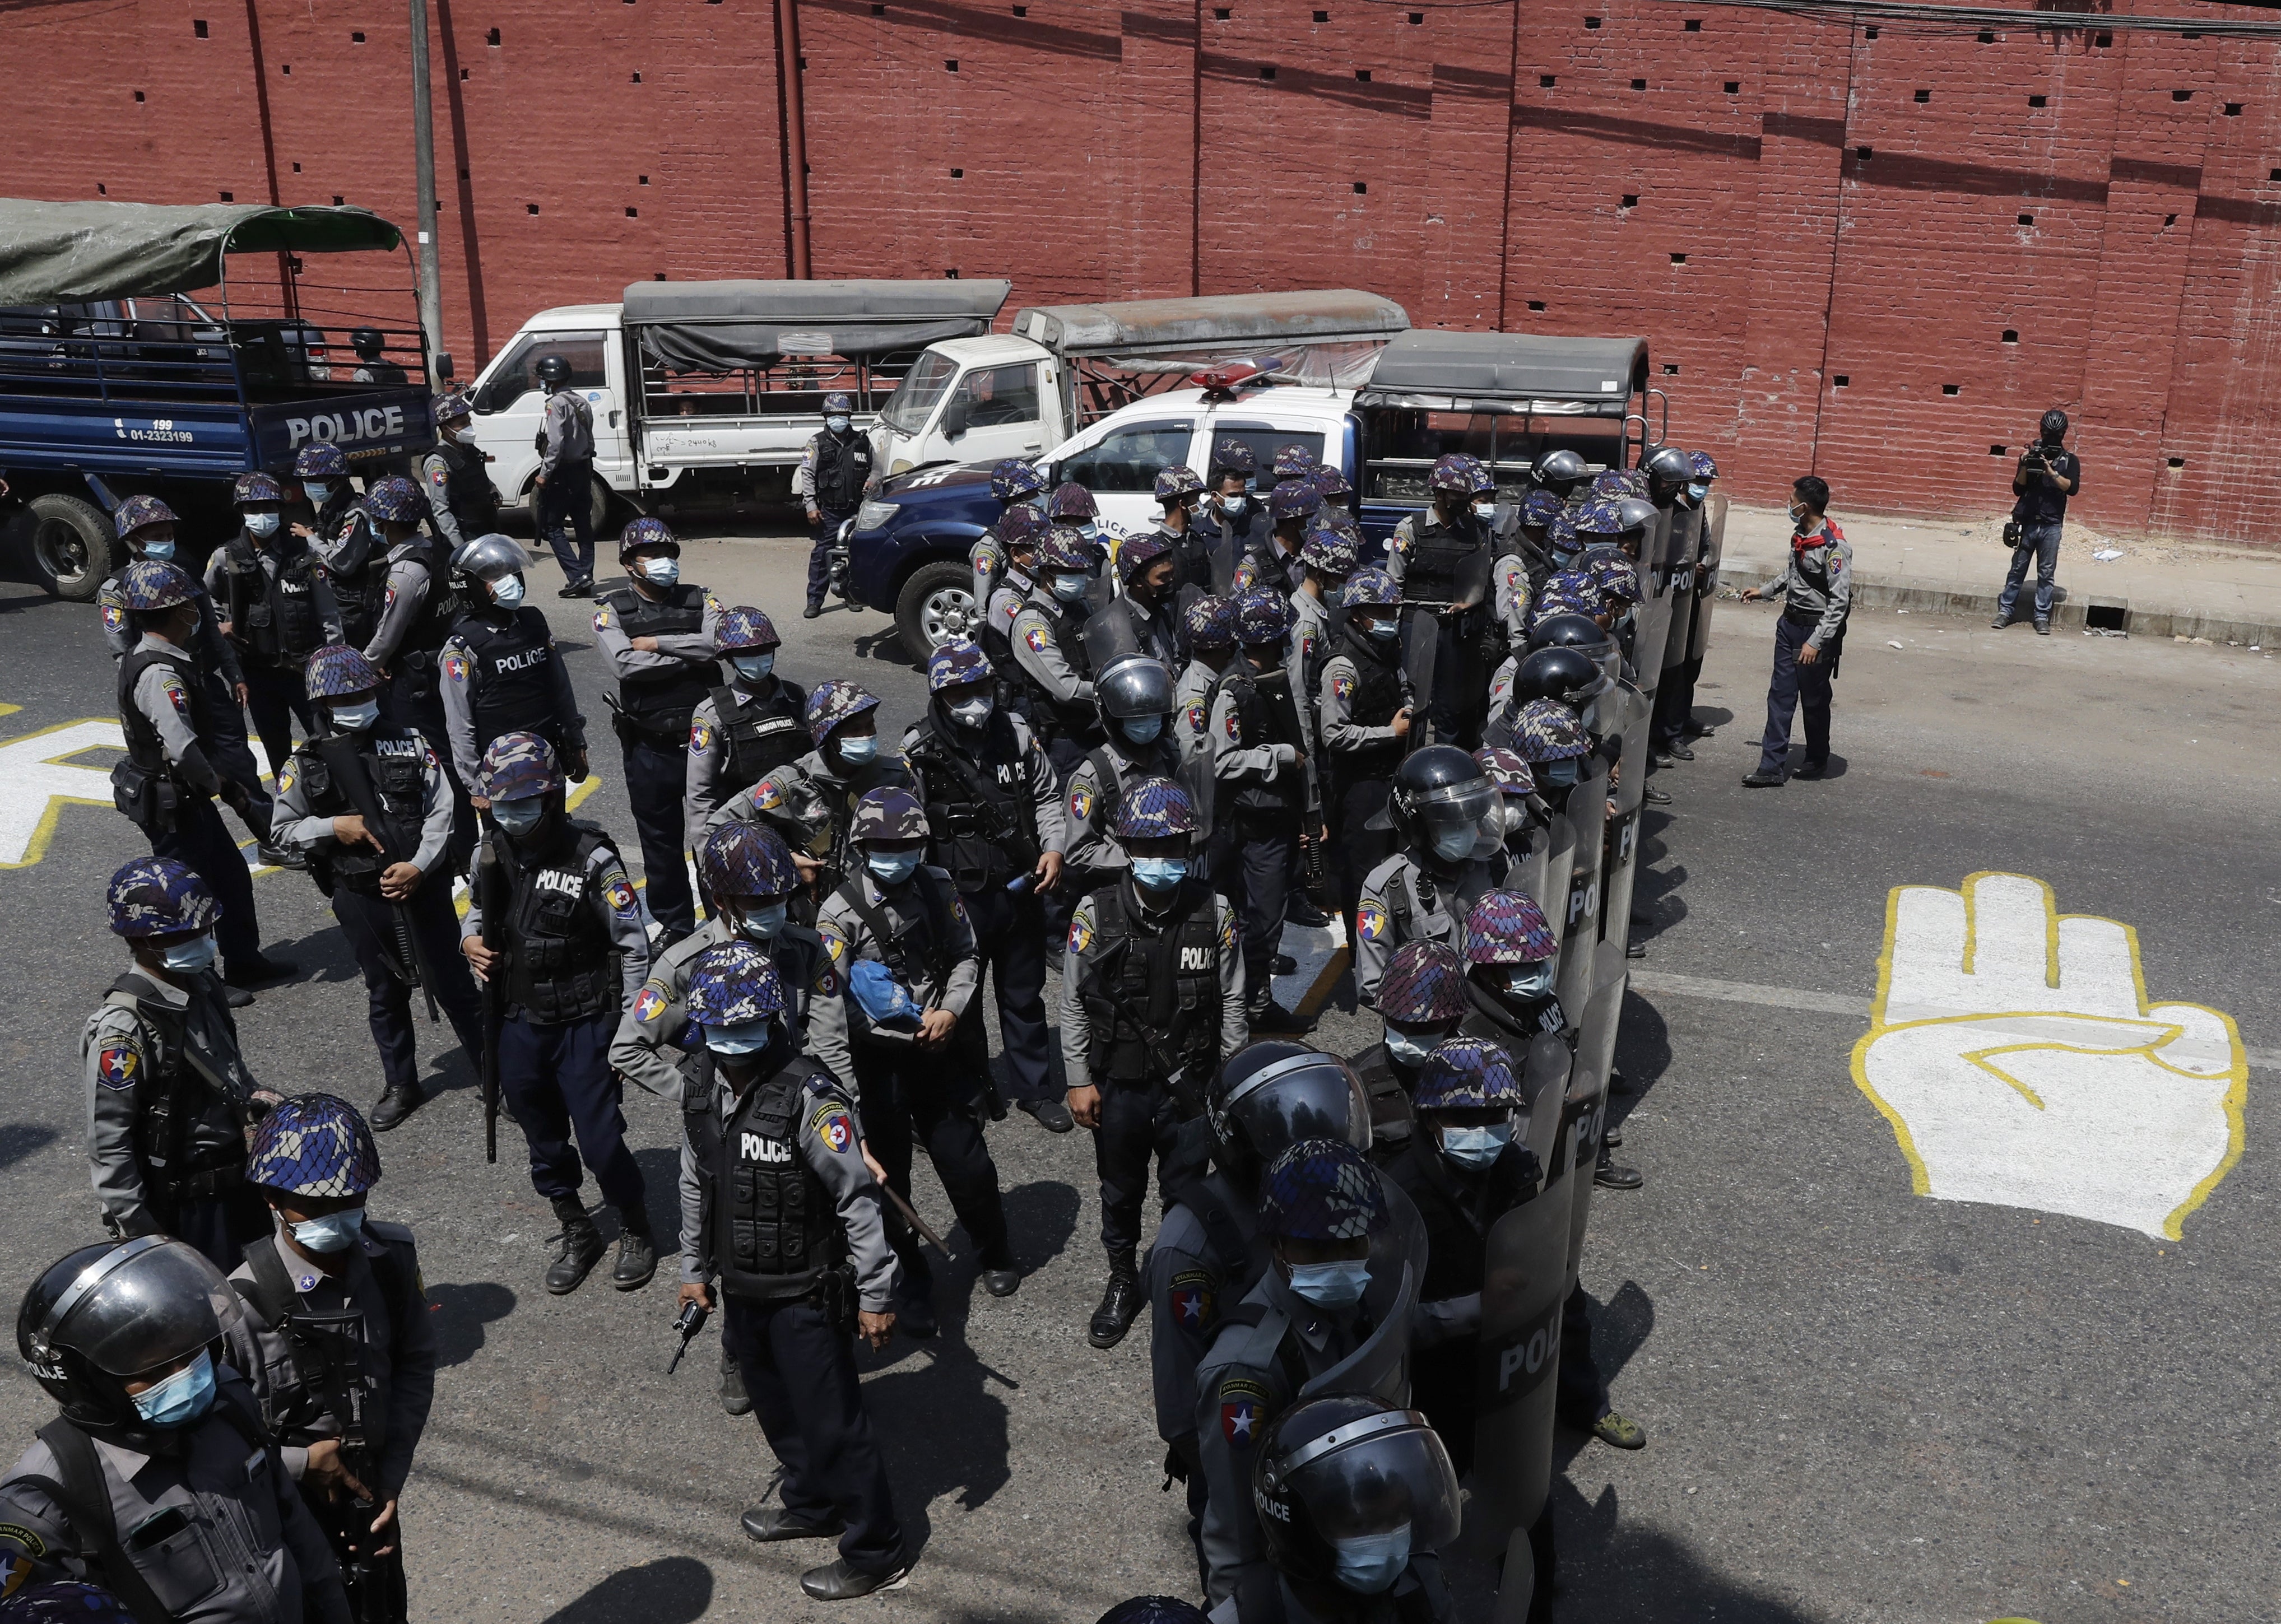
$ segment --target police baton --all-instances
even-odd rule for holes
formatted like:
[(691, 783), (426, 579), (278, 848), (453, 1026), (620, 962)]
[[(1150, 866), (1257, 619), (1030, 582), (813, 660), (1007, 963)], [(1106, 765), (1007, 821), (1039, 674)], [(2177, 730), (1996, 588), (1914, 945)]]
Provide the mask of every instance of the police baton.
[(880, 1186), (908, 1225), (948, 1260), (952, 1256), (946, 1242), (920, 1216), (910, 1203), (891, 1187), (883, 1182)]

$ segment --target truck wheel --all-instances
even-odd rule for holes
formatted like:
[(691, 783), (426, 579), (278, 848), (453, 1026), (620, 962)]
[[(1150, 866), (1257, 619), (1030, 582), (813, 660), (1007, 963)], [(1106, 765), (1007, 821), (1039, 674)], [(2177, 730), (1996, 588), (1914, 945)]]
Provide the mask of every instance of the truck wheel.
[(598, 475), (591, 477), (591, 531), (599, 542), (606, 536), (611, 515), (614, 494), (609, 486)]
[(922, 663), (933, 650), (949, 642), (962, 638), (979, 639), (981, 615), (972, 596), (972, 573), (970, 566), (961, 562), (940, 561), (922, 566), (908, 578), (897, 599), (896, 627), (906, 654), (915, 664)]
[(66, 493), (48, 493), (33, 498), (28, 504), (33, 560), (43, 583), (52, 594), (69, 601), (91, 601), (112, 569), (119, 545), (108, 517), (89, 501)]

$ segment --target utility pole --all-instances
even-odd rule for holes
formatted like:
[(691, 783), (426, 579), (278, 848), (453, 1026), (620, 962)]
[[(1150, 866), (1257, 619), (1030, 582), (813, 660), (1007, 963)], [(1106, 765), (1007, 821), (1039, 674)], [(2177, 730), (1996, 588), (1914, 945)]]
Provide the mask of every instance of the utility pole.
[[(438, 248), (437, 241), (437, 211), (433, 150), (427, 0), (409, 0), (416, 194), (419, 313), (424, 337), (423, 370), (433, 366), (433, 358), (442, 348)], [(441, 382), (431, 375), (428, 382), (432, 391)]]

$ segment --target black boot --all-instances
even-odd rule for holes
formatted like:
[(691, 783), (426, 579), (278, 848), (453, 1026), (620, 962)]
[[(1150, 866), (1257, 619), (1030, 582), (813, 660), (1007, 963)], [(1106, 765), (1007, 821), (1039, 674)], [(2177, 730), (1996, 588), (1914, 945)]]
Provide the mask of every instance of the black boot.
[(630, 1214), (620, 1209), (621, 1232), (611, 1282), (617, 1290), (630, 1291), (646, 1285), (653, 1276), (657, 1264), (656, 1251), (645, 1214)]
[(545, 1274), (545, 1286), (552, 1295), (566, 1295), (576, 1289), (608, 1249), (577, 1196), (568, 1195), (553, 1198), (553, 1210), (561, 1226), (561, 1249)]
[(1102, 1298), (1090, 1321), (1088, 1339), (1093, 1347), (1105, 1350), (1115, 1347), (1125, 1335), (1143, 1303), (1133, 1250), (1128, 1249), (1110, 1253), (1109, 1280)]
[(724, 1411), (734, 1417), (751, 1412), (752, 1402), (745, 1388), (740, 1369), (724, 1340), (721, 1355), (719, 1398)]
[(408, 1086), (390, 1084), (367, 1118), (375, 1132), (388, 1133), (399, 1125), (427, 1101), (428, 1097), (416, 1082)]
[(1614, 1164), (1604, 1141), (1598, 1151), (1593, 1180), (1600, 1187), (1621, 1190), (1632, 1190), (1641, 1188), (1644, 1179), (1636, 1170)]

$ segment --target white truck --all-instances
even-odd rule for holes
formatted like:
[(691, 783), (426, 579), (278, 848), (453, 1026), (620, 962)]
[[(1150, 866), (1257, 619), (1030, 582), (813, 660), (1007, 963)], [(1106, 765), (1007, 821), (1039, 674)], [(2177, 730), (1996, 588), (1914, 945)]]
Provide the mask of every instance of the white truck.
[(831, 391), (849, 394), (858, 425), (865, 428), (922, 352), (936, 342), (982, 343), (1012, 290), (1006, 279), (652, 282), (628, 286), (620, 303), (559, 306), (535, 313), (482, 371), (469, 391), (473, 416), (468, 438), (491, 457), (491, 476), (509, 507), (528, 507), (540, 457), (536, 446), (544, 399), (534, 374), (540, 358), (559, 354), (570, 364), (571, 383), (593, 406), (596, 446), (592, 508), (599, 534), (615, 500), (663, 517), (788, 502), (792, 471), (823, 421), (822, 400)]

